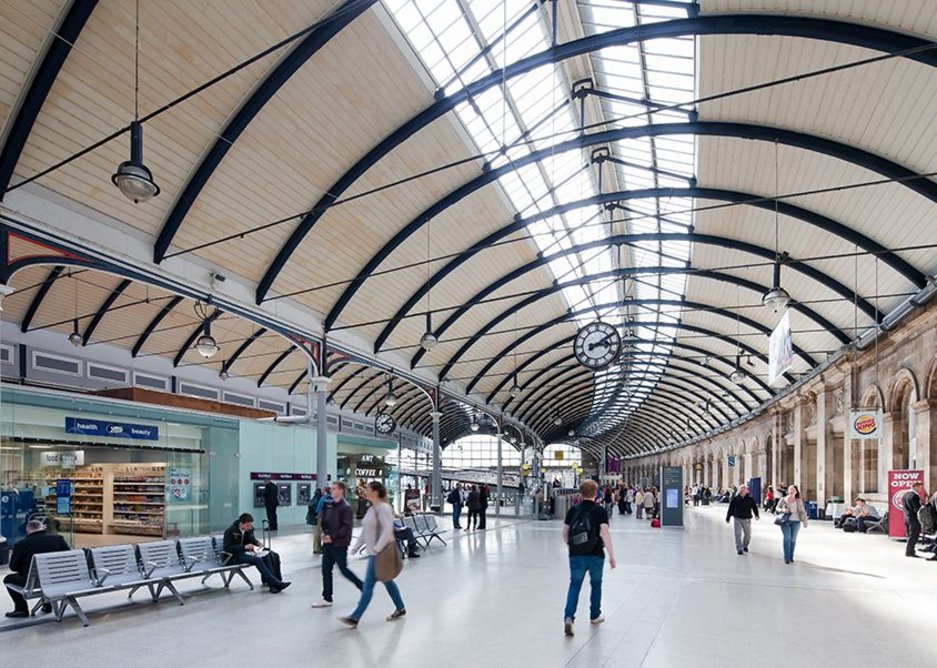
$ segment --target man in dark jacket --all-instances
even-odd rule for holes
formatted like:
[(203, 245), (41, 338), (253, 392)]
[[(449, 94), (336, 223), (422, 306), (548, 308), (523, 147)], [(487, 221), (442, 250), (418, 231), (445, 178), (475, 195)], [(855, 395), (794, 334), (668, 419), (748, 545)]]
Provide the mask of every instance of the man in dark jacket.
[[(59, 535), (48, 534), (43, 524), (37, 520), (30, 520), (26, 526), (27, 536), (14, 545), (9, 564), (11, 573), (4, 578), (4, 584), (22, 587), (26, 585), (27, 579), (33, 556), (37, 554), (65, 551), (70, 549), (64, 539)], [(26, 599), (19, 593), (8, 588), (8, 592), (14, 603), (14, 611), (5, 613), (7, 618), (25, 618), (30, 616)], [(44, 612), (51, 612), (51, 604), (44, 604), (42, 608)]]
[(316, 608), (324, 608), (333, 606), (333, 569), (336, 564), (342, 575), (361, 591), (363, 582), (347, 567), (347, 551), (351, 541), (353, 525), (353, 514), (350, 506), (344, 499), (346, 484), (338, 480), (331, 484), (331, 500), (326, 502), (319, 515), (319, 525), (321, 529), (322, 555), (322, 573), (323, 585), (322, 600), (312, 605)]
[(906, 550), (906, 557), (916, 558), (920, 558), (915, 551), (915, 547), (918, 541), (921, 530), (921, 526), (918, 516), (918, 512), (922, 506), (922, 501), (925, 497), (925, 493), (923, 483), (917, 482), (912, 485), (912, 489), (902, 496), (902, 503), (905, 520), (905, 525), (907, 537)]
[(271, 593), (278, 593), (289, 586), (290, 582), (281, 580), (273, 571), (270, 564), (275, 559), (279, 558), (270, 550), (269, 555), (261, 556), (257, 554), (263, 546), (255, 537), (253, 529), (254, 518), (248, 513), (244, 513), (224, 532), (223, 541), (224, 551), (231, 554), (235, 563), (243, 563), (255, 565), (261, 574), (263, 584), (269, 586)]
[(738, 488), (738, 492), (730, 501), (726, 517), (727, 524), (734, 517), (734, 530), (735, 542), (738, 555), (743, 555), (747, 553), (751, 537), (751, 522), (753, 513), (756, 519), (760, 519), (757, 502), (750, 496), (747, 485), (743, 484)]
[(266, 515), (270, 530), (273, 531), (278, 530), (277, 508), (279, 504), (279, 493), (278, 486), (269, 478), (263, 492)]

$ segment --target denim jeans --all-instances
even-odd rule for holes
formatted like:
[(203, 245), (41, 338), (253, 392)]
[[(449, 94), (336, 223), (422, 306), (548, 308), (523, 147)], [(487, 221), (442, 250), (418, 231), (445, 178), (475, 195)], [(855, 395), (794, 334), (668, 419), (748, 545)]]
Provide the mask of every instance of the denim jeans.
[(337, 565), (341, 573), (361, 591), (363, 584), (356, 574), (349, 569), (347, 565), (347, 553), (348, 547), (337, 547), (326, 543), (322, 545), (323, 555), (321, 564), (323, 584), (323, 589), (322, 596), (324, 600), (332, 602), (333, 592), (333, 567)]
[(237, 554), (235, 561), (240, 564), (250, 564), (256, 566), (261, 575), (261, 580), (264, 585), (271, 585), (279, 582), (278, 578), (272, 573), (267, 563), (261, 558), (250, 552), (245, 551)]
[[(375, 556), (369, 556), (368, 561), (365, 578), (363, 582), (360, 599), (356, 608), (350, 616), (355, 620), (359, 620), (367, 608), (371, 600), (376, 582), (375, 565)], [(405, 606), (396, 583), (393, 580), (383, 583), (395, 606), (396, 611), (405, 608)]]
[(586, 573), (589, 573), (591, 590), (590, 601), (590, 619), (595, 619), (601, 615), (602, 580), (604, 564), (604, 557), (594, 556), (571, 556), (569, 557), (570, 573), (570, 581), (564, 614), (564, 618), (575, 619), (575, 615), (578, 605), (579, 596)]
[(452, 513), (453, 525), (454, 528), (460, 528), (460, 518), (462, 510), (461, 504), (454, 504)]
[(802, 522), (793, 520), (781, 525), (780, 525), (783, 536), (783, 549), (785, 562), (793, 559), (797, 536)]

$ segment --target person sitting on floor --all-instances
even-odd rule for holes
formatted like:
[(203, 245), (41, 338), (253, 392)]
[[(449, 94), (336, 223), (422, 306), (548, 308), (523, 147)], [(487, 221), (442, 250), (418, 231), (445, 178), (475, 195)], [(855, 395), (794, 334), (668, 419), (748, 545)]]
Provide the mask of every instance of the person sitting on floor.
[(269, 586), (270, 593), (278, 593), (290, 586), (291, 582), (282, 580), (278, 574), (279, 556), (271, 550), (265, 556), (258, 556), (262, 543), (255, 538), (253, 527), (254, 517), (248, 513), (242, 513), (234, 523), (225, 530), (223, 538), (223, 548), (225, 552), (231, 554), (235, 563), (244, 563), (256, 566), (262, 577), (262, 584)]

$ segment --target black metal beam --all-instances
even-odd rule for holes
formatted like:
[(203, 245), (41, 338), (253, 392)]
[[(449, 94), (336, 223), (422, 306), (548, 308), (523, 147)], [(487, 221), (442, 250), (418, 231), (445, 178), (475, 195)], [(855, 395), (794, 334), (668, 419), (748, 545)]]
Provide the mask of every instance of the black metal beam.
[(155, 244), (154, 253), (154, 262), (159, 263), (164, 259), (175, 235), (193, 204), (226, 154), (257, 115), (291, 77), (340, 31), (374, 4), (376, 0), (345, 0), (330, 15), (316, 22), (315, 26), (291, 52), (279, 61), (277, 65), (253, 91), (223, 129), (188, 180), (165, 221)]
[(51, 270), (40, 286), (27, 308), (20, 327), (22, 333), (28, 332), (31, 324), (43, 301), (56, 281), (61, 277), (64, 270), (64, 266), (56, 265)]
[[(924, 50), (931, 42), (921, 38), (866, 25), (781, 14), (723, 14), (667, 21), (607, 31), (562, 44), (523, 59), (491, 73), (448, 96), (438, 96), (434, 103), (405, 122), (370, 150), (330, 186), (294, 230), (274, 259), (259, 283), (256, 295), (257, 302), (262, 302), (287, 261), (324, 213), (366, 172), (406, 140), (462, 103), (504, 82), (543, 66), (611, 47), (652, 39), (693, 35), (781, 35), (841, 43), (889, 53), (922, 47), (920, 51), (907, 55), (909, 59), (931, 66), (937, 66), (937, 55), (931, 50)], [(334, 319), (325, 328), (331, 328)]]
[(325, 319), (323, 327), (327, 331), (331, 330), (344, 309), (370, 276), (413, 234), (438, 215), (478, 190), (519, 169), (545, 159), (598, 144), (606, 144), (629, 139), (664, 137), (674, 135), (690, 135), (728, 137), (775, 142), (833, 157), (896, 180), (901, 187), (906, 187), (937, 204), (937, 183), (921, 177), (918, 173), (883, 157), (864, 150), (825, 138), (775, 127), (731, 122), (698, 121), (683, 123), (663, 123), (619, 128), (588, 134), (582, 134), (553, 146), (529, 153), (496, 168), (489, 169), (432, 204), (398, 232), (372, 257), (347, 286)]
[(184, 299), (182, 296), (176, 296), (166, 303), (154, 318), (150, 322), (143, 331), (133, 346), (131, 353), (132, 357), (136, 357), (149, 337), (156, 329), (165, 317), (179, 305)]
[(270, 374), (293, 352), (298, 348), (294, 345), (292, 345), (278, 356), (268, 368), (263, 373), (259, 378), (256, 386), (261, 387)]
[(115, 302), (132, 283), (131, 279), (123, 279), (108, 296), (94, 315), (85, 330), (82, 336), (82, 345), (87, 345), (100, 322)]
[(60, 25), (52, 30), (45, 53), (31, 80), (13, 121), (0, 154), (0, 201), (5, 196), (17, 164), (45, 100), (70, 52), (97, 4), (97, 0), (73, 0)]
[(238, 359), (251, 345), (268, 331), (266, 328), (260, 328), (249, 337), (242, 342), (242, 343), (229, 358), (222, 363), (221, 372), (227, 374)]

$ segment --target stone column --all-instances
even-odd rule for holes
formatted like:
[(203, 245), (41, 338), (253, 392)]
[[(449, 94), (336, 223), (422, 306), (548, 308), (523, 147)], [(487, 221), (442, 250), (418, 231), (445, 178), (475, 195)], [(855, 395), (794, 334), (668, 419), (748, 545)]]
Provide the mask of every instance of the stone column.
[(934, 412), (935, 407), (933, 402), (929, 400), (918, 401), (913, 405), (914, 419), (916, 419), (916, 463), (912, 468), (924, 469), (925, 489), (932, 493), (937, 485), (937, 463), (932, 456), (934, 449), (933, 444), (937, 443), (937, 416)]
[(497, 462), (496, 485), (496, 505), (495, 514), (497, 518), (501, 513), (503, 486), (503, 436), (499, 421), (498, 425), (497, 442)]
[(798, 403), (794, 409), (794, 431), (793, 435), (794, 445), (794, 459), (793, 482), (798, 489), (802, 489), (802, 460), (804, 444), (804, 426), (803, 403)]
[(816, 472), (817, 490), (816, 499), (820, 508), (824, 508), (828, 492), (834, 488), (833, 477), (837, 471), (836, 463), (834, 459), (834, 443), (833, 436), (829, 421), (833, 411), (833, 399), (832, 392), (825, 388), (816, 397)]
[(883, 426), (882, 437), (879, 443), (878, 472), (878, 489), (880, 493), (887, 490), (887, 480), (888, 470), (894, 468), (896, 430), (900, 429), (900, 411), (883, 414)]
[(843, 458), (842, 467), (844, 499), (848, 501), (854, 499), (858, 494), (860, 487), (859, 473), (861, 469), (861, 442), (850, 438), (850, 414), (854, 404), (851, 377), (845, 382), (843, 398)]
[(786, 447), (783, 441), (783, 436), (781, 427), (782, 413), (779, 411), (773, 414), (772, 427), (771, 471), (771, 480), (766, 481), (766, 485), (776, 486), (780, 478), (780, 466), (781, 448)]

